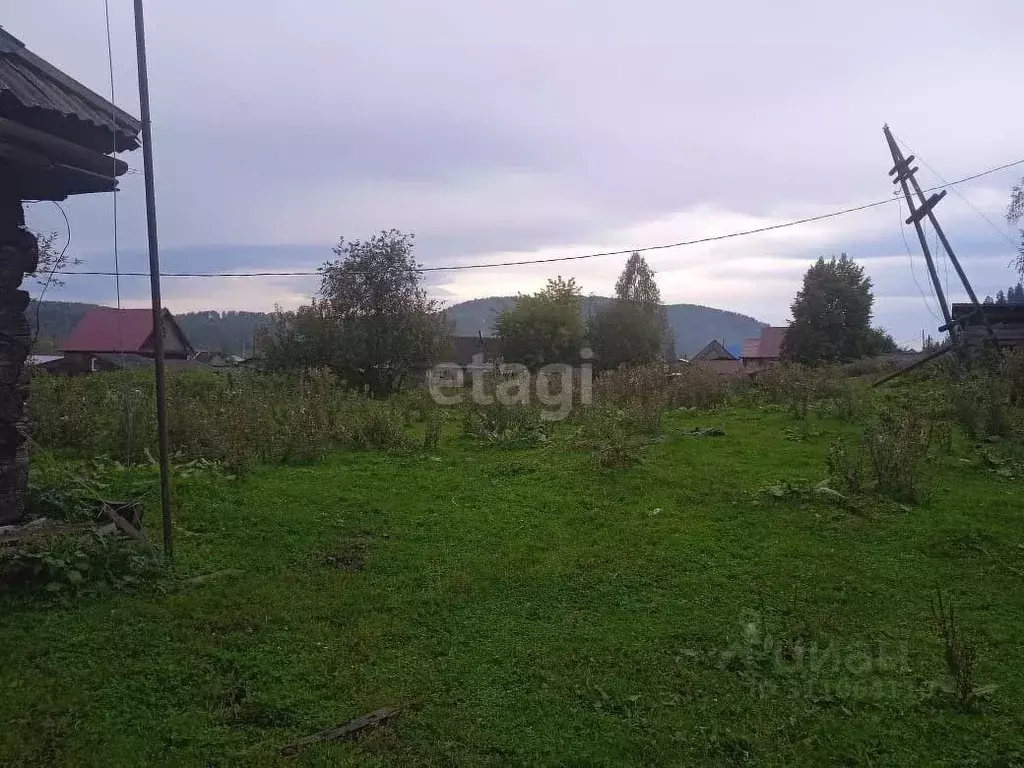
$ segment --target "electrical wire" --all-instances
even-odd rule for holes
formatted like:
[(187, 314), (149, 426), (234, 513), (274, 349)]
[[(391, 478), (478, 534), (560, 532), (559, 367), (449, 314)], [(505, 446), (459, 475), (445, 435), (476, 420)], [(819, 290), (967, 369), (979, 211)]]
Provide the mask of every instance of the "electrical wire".
[[(933, 309), (916, 276), (914, 265), (912, 252), (906, 237), (905, 226), (905, 221), (902, 212), (902, 200), (896, 196), (899, 211), (900, 229), (901, 236), (907, 253), (910, 264), (911, 272), (914, 282), (924, 302), (926, 308), (933, 318), (941, 324), (945, 321), (937, 316)], [(934, 298), (934, 288), (931, 291)]]
[[(112, 210), (112, 229), (114, 268), (117, 314), (117, 325), (119, 341), (119, 351), (121, 355), (123, 364), (125, 353), (124, 332), (122, 314), (122, 301), (119, 262), (118, 209), (116, 183), (115, 188), (111, 190)], [(111, 109), (111, 157), (115, 156), (117, 152), (117, 112), (115, 96), (115, 86), (109, 0), (104, 0), (105, 21)]]
[[(957, 190), (955, 186), (950, 185), (956, 195), (994, 230), (998, 234), (1015, 248), (1017, 248), (1018, 243), (979, 209), (965, 196)], [(904, 148), (908, 153), (914, 155), (914, 157), (942, 182), (946, 183), (945, 178), (932, 166), (922, 157), (898, 137), (895, 138)]]
[[(523, 266), (582, 260), (601, 257), (627, 255), (636, 252), (641, 253), (720, 241), (774, 231), (854, 213), (891, 203), (895, 198), (886, 199), (772, 225), (713, 236), (650, 246), (630, 248), (577, 255), (479, 264), (470, 264), (412, 268), (408, 271), (423, 273)], [(204, 272), (161, 272), (160, 277), (177, 278), (243, 278), (266, 277), (297, 277), (320, 276), (323, 272), (318, 271), (271, 271), (222, 273)], [(1016, 161), (986, 170), (924, 191), (929, 192), (966, 183), (993, 173), (1024, 164), (1024, 158)], [(60, 274), (87, 276), (112, 276), (113, 273), (101, 271), (68, 271)], [(150, 277), (149, 272), (120, 272), (122, 277)]]

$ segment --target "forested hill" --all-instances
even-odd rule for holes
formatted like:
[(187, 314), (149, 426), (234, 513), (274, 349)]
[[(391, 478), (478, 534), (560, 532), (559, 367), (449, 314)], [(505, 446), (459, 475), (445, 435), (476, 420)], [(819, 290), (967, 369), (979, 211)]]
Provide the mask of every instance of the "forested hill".
[[(687, 355), (699, 351), (709, 340), (718, 339), (728, 345), (742, 342), (744, 338), (758, 336), (764, 324), (750, 317), (730, 311), (690, 304), (666, 305), (667, 320), (675, 335), (677, 353)], [(260, 312), (236, 311), (229, 312), (204, 311), (174, 315), (195, 348), (231, 354), (252, 353), (254, 333), (268, 321), (269, 314)], [(490, 297), (460, 303), (447, 308), (446, 312), (454, 325), (456, 335), (491, 335), (494, 319), (499, 312), (515, 303), (515, 297)], [(96, 305), (76, 302), (45, 301), (39, 312), (41, 326), (39, 352), (55, 350), (70, 333), (84, 314)], [(596, 314), (609, 299), (602, 297), (585, 297), (583, 311), (586, 317)], [(34, 301), (29, 310), (30, 320), (35, 327), (36, 307)]]
[[(675, 334), (677, 354), (689, 355), (698, 351), (714, 338), (728, 345), (741, 343), (745, 338), (758, 337), (765, 324), (751, 317), (730, 311), (693, 304), (671, 304), (665, 306), (669, 326)], [(491, 335), (494, 320), (498, 313), (514, 304), (515, 297), (492, 297), (467, 301), (450, 307), (446, 313), (454, 321), (456, 335), (465, 336), (481, 333), (485, 336)], [(598, 296), (584, 297), (583, 315), (589, 317), (599, 312), (611, 299)]]

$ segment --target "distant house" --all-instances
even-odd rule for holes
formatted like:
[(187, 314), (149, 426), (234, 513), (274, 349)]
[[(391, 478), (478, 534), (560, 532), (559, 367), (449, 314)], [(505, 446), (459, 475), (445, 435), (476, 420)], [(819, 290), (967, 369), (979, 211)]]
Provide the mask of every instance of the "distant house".
[[(98, 306), (85, 314), (59, 349), (65, 355), (59, 371), (67, 373), (114, 370), (123, 367), (142, 367), (151, 365), (155, 355), (155, 338), (152, 312), (148, 309), (118, 309)], [(175, 367), (189, 367), (184, 365), (194, 353), (192, 346), (171, 313), (164, 309), (162, 332), (164, 339), (166, 360)]]
[[(998, 344), (1002, 348), (1024, 348), (1024, 304), (984, 304), (984, 312), (993, 328)], [(988, 337), (983, 318), (975, 312), (973, 304), (963, 303), (954, 303), (951, 307), (951, 314), (955, 322), (960, 322), (965, 340), (973, 346), (980, 346)]]
[(502, 339), (495, 337), (478, 336), (453, 336), (449, 338), (449, 347), (443, 351), (438, 362), (442, 364), (453, 364), (461, 367), (465, 373), (464, 382), (468, 384), (472, 382), (475, 375), (493, 371), (493, 366), (502, 360)]
[(771, 366), (779, 361), (782, 342), (787, 329), (786, 327), (765, 326), (762, 330), (760, 337), (743, 340), (742, 363), (745, 371), (753, 373)]
[(442, 354), (442, 362), (454, 363), (461, 366), (468, 366), (477, 363), (493, 363), (501, 358), (503, 349), (501, 339), (497, 337), (471, 336), (451, 336), (450, 341), (450, 349), (447, 354)]
[(698, 364), (722, 374), (731, 374), (743, 372), (743, 361), (723, 344), (717, 340), (713, 340), (690, 358), (690, 364)]

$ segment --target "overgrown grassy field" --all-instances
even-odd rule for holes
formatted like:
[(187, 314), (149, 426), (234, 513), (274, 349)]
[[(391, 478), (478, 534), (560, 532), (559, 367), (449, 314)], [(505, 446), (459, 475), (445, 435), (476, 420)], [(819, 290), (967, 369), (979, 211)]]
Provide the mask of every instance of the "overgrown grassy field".
[[(438, 447), (402, 453), (347, 450), (305, 466), (263, 468), (234, 479), (197, 477), (180, 483), (175, 572), (157, 589), (117, 596), (87, 596), (64, 604), (13, 600), (0, 603), (0, 763), (7, 765), (246, 765), (523, 764), (1024, 765), (1024, 506), (1018, 463), (989, 455), (957, 431), (950, 450), (929, 454), (924, 500), (911, 506), (877, 499), (846, 501), (812, 490), (828, 474), (825, 458), (833, 440), (857, 427), (819, 414), (801, 423), (779, 408), (742, 405), (704, 412), (673, 410), (639, 466), (603, 470), (590, 455), (555, 441), (523, 449), (493, 448), (459, 435), (450, 423)], [(970, 713), (927, 691), (947, 670), (930, 605), (938, 587), (956, 608), (963, 634), (976, 649), (975, 682), (999, 686)], [(293, 757), (278, 754), (283, 745), (383, 707), (400, 707), (397, 718), (355, 741), (310, 745)], [(239, 571), (196, 584), (190, 578), (230, 569)], [(726, 434), (704, 437), (687, 431), (710, 425)], [(159, 520), (149, 513), (150, 536), (159, 539)]]

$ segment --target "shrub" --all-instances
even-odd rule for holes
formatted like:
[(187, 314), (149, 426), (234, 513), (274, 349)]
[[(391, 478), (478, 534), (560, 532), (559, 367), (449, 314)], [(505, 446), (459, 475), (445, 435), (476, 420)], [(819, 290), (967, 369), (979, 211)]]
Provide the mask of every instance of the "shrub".
[(749, 385), (748, 377), (741, 375), (723, 375), (712, 369), (699, 363), (690, 363), (672, 374), (669, 380), (669, 405), (676, 408), (684, 407), (708, 409), (724, 405), (745, 391)]
[(827, 464), (830, 477), (842, 488), (854, 493), (860, 493), (864, 491), (866, 486), (864, 457), (860, 446), (849, 441), (837, 440), (830, 445), (827, 457)]
[[(311, 370), (297, 378), (244, 372), (170, 372), (167, 379), (168, 431), (171, 451), (186, 460), (204, 458), (221, 463), (234, 471), (242, 471), (257, 463), (305, 462), (316, 459), (335, 449), (345, 447), (389, 449), (408, 445), (404, 430), (408, 411), (345, 390), (327, 370)], [(156, 429), (153, 375), (151, 371), (127, 371), (78, 377), (62, 377), (39, 373), (32, 378), (28, 409), (35, 447), (75, 456), (106, 456), (130, 465), (145, 460), (146, 453), (156, 453)]]
[(830, 397), (841, 388), (841, 379), (837, 369), (830, 367), (810, 367), (805, 365), (784, 363), (770, 367), (758, 373), (754, 382), (754, 387), (757, 398), (765, 403), (786, 406), (795, 418), (806, 419), (813, 403)]
[(868, 412), (872, 401), (871, 387), (865, 381), (853, 378), (839, 380), (827, 401), (827, 407), (832, 416), (840, 420), (853, 423), (861, 421)]
[(485, 405), (474, 403), (467, 405), (464, 412), (463, 427), (463, 434), (469, 437), (481, 440), (490, 444), (508, 447), (520, 447), (536, 445), (545, 442), (549, 439), (552, 428), (552, 421), (544, 419), (539, 407), (531, 405), (503, 405), (496, 403)]
[(599, 406), (587, 411), (573, 439), (573, 443), (576, 448), (590, 452), (594, 455), (599, 466), (606, 468), (626, 468), (638, 464), (642, 459), (644, 449), (650, 441), (652, 426), (649, 422), (649, 414), (608, 406)]
[(55, 596), (71, 595), (81, 591), (130, 588), (160, 573), (161, 565), (154, 555), (141, 548), (130, 540), (121, 537), (90, 532), (82, 535), (70, 534), (31, 539), (18, 545), (0, 548), (0, 592), (21, 593), (43, 592)]
[(423, 447), (428, 450), (435, 450), (439, 447), (441, 439), (441, 434), (444, 421), (443, 413), (440, 408), (433, 408), (428, 412), (426, 428), (423, 441)]
[(932, 693), (945, 695), (962, 711), (968, 712), (976, 710), (980, 702), (997, 689), (997, 685), (977, 685), (975, 681), (976, 648), (973, 643), (964, 636), (962, 624), (958, 619), (952, 606), (946, 604), (941, 590), (937, 590), (936, 595), (931, 602), (931, 610), (937, 633), (943, 648), (943, 656), (947, 681), (932, 683)]
[(621, 408), (628, 407), (663, 410), (668, 407), (670, 400), (671, 377), (665, 370), (661, 363), (603, 372), (594, 383), (594, 400), (597, 404)]
[(929, 425), (912, 409), (896, 410), (884, 407), (865, 427), (862, 434), (862, 445), (876, 489), (881, 494), (899, 502), (915, 502), (919, 499), (922, 469), (929, 447)]
[(1024, 349), (1017, 348), (1004, 352), (1001, 364), (1001, 374), (1006, 383), (1009, 400), (1013, 406), (1024, 406)]
[(1006, 436), (1011, 432), (1011, 426), (1007, 409), (1010, 396), (1010, 384), (998, 373), (993, 374), (980, 370), (975, 370), (962, 379), (954, 382), (948, 387), (949, 407), (956, 421), (960, 424), (971, 439), (980, 439), (991, 435)]

